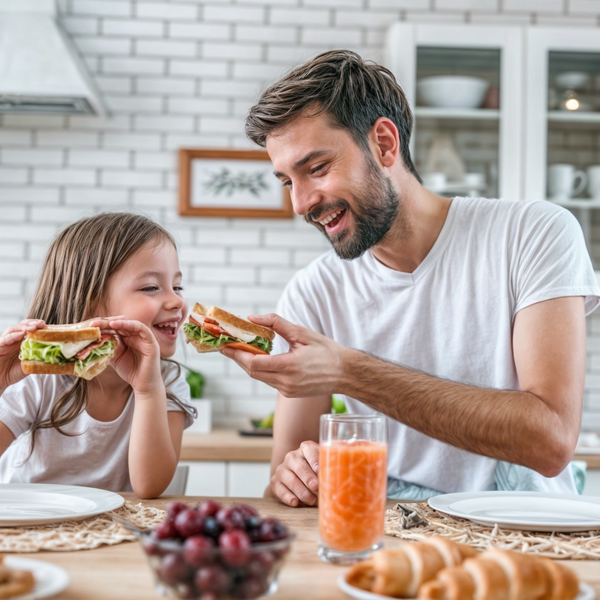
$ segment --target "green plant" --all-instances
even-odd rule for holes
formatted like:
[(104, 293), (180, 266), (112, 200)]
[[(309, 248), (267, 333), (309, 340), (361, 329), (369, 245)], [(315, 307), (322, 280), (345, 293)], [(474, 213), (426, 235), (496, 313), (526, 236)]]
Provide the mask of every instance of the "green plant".
[(345, 404), (343, 400), (338, 396), (332, 395), (332, 405), (331, 412), (334, 414), (342, 414), (347, 413), (347, 409)]
[(197, 399), (202, 398), (205, 381), (204, 377), (200, 373), (193, 370), (186, 366), (184, 367), (188, 373), (186, 377), (186, 380), (190, 388), (190, 395), (192, 399)]
[(253, 173), (242, 173), (234, 174), (227, 168), (223, 167), (219, 172), (212, 174), (209, 180), (205, 182), (204, 186), (206, 191), (215, 195), (219, 195), (224, 192), (227, 196), (231, 196), (237, 191), (247, 191), (256, 197), (259, 197), (261, 191), (268, 190), (268, 186), (265, 180), (266, 172), (262, 171), (258, 171)]

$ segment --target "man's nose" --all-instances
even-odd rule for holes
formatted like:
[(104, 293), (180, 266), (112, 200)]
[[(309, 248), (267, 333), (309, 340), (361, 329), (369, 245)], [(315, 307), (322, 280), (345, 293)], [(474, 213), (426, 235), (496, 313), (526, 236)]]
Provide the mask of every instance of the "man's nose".
[(309, 186), (295, 185), (291, 191), (291, 198), (294, 211), (298, 215), (303, 216), (312, 211), (319, 203), (321, 199), (320, 194), (317, 190)]

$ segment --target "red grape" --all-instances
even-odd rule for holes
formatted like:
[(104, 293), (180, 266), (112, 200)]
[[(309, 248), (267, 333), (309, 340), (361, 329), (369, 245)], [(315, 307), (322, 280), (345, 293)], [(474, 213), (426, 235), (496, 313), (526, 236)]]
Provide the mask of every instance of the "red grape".
[(201, 514), (203, 518), (210, 516), (216, 515), (221, 508), (220, 504), (213, 500), (208, 499), (201, 502), (195, 509)]
[(157, 571), (159, 578), (167, 584), (173, 584), (186, 580), (190, 573), (190, 568), (185, 562), (180, 553), (170, 553), (163, 557)]
[(223, 549), (223, 559), (226, 564), (233, 567), (238, 567), (244, 565), (247, 561), (250, 555), (249, 550), (251, 546), (251, 540), (247, 533), (241, 530), (237, 529), (236, 530), (226, 531), (221, 534), (219, 538), (219, 547)]
[(218, 522), (225, 531), (230, 531), (236, 529), (244, 529), (245, 525), (244, 517), (241, 512), (234, 507), (224, 508), (220, 509), (216, 516)]
[(185, 560), (191, 565), (195, 567), (199, 567), (206, 562), (210, 562), (213, 557), (211, 552), (211, 549), (215, 547), (215, 543), (213, 539), (202, 535), (196, 535), (186, 539), (183, 549)]
[(243, 517), (246, 519), (253, 516), (257, 517), (258, 513), (255, 508), (246, 504), (236, 504), (233, 508), (242, 513)]
[(199, 513), (192, 509), (186, 509), (178, 514), (175, 518), (175, 527), (180, 536), (187, 538), (202, 533), (203, 529), (203, 519)]
[(214, 564), (204, 566), (198, 569), (195, 574), (194, 581), (198, 589), (203, 592), (217, 592), (226, 590), (229, 586), (229, 579), (226, 572), (221, 566)]
[(272, 542), (287, 537), (288, 533), (285, 526), (275, 519), (271, 518), (266, 518), (260, 523), (258, 536), (259, 542)]
[(170, 519), (166, 519), (155, 528), (155, 534), (158, 539), (169, 539), (176, 538), (178, 535), (174, 522)]
[(178, 514), (184, 510), (188, 509), (188, 507), (184, 502), (174, 501), (176, 502), (171, 502), (166, 505), (167, 512), (168, 518), (173, 520)]

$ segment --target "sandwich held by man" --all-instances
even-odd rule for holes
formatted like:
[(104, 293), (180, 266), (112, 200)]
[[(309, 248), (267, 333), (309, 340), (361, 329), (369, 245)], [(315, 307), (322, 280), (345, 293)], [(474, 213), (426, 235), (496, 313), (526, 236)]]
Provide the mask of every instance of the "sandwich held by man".
[(424, 498), (438, 493), (500, 489), (576, 492), (576, 484), (570, 462), (580, 430), (585, 370), (585, 315), (598, 307), (600, 292), (578, 223), (568, 211), (550, 203), (439, 196), (424, 188), (412, 161), (409, 142), (414, 119), (404, 93), (389, 70), (350, 51), (336, 50), (317, 56), (268, 88), (247, 116), (246, 131), (251, 140), (268, 150), (277, 178), (290, 189), (294, 210), (325, 235), (334, 248), (297, 273), (286, 287), (275, 314), (250, 319), (277, 332), (273, 356), (254, 356), (226, 346), (221, 350), (254, 377), (280, 390), (275, 417), (272, 477), (268, 492), (291, 506), (317, 503), (319, 416), (331, 410), (331, 394), (343, 394), (349, 412), (386, 415), (389, 435), (388, 488), (389, 497)]

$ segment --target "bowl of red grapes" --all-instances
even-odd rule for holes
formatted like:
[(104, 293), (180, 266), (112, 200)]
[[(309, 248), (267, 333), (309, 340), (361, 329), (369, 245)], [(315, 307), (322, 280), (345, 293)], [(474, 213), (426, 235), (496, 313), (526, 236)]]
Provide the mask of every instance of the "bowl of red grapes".
[(252, 599), (273, 594), (277, 588), (277, 577), (295, 536), (278, 519), (261, 517), (253, 507), (245, 504), (224, 507), (213, 500), (204, 500), (193, 508), (181, 502), (172, 502), (167, 505), (167, 518), (154, 528), (138, 534), (154, 574), (157, 591), (168, 597), (182, 599), (215, 600)]

